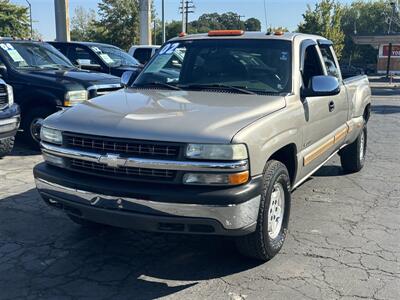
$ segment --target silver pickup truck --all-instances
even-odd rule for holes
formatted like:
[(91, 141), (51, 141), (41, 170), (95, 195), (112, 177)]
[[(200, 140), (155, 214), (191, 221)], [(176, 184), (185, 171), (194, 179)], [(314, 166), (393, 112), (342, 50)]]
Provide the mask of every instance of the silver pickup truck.
[(322, 37), (302, 34), (284, 34), (246, 33), (242, 31), (212, 31), (207, 34), (181, 36), (166, 43), (140, 74), (126, 73), (122, 76), (123, 90), (91, 100), (55, 114), (45, 120), (41, 133), (44, 162), (33, 168), (38, 191), (46, 203), (62, 210), (75, 222), (85, 226), (99, 226), (103, 224), (141, 230), (160, 232), (233, 236), (241, 254), (267, 261), (279, 252), (287, 234), (292, 191), (302, 183), (335, 154), (339, 153), (343, 169), (348, 172), (356, 172), (362, 169), (365, 159), (371, 96), (367, 77), (361, 76), (343, 80), (331, 42)]

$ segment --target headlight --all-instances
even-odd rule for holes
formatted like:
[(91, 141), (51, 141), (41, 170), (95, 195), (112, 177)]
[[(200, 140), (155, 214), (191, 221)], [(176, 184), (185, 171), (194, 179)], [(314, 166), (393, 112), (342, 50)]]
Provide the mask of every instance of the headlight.
[(230, 174), (222, 174), (208, 173), (210, 174), (202, 173), (188, 173), (183, 176), (183, 183), (187, 185), (237, 185), (242, 184), (248, 182), (249, 178), (249, 171), (243, 171), (245, 172)]
[(6, 85), (7, 89), (8, 98), (8, 102), (10, 106), (14, 103), (14, 98), (13, 89), (11, 85)]
[(194, 159), (224, 160), (242, 160), (248, 158), (247, 147), (243, 144), (223, 145), (201, 144), (189, 144), (186, 149), (186, 157)]
[(60, 145), (62, 144), (62, 132), (58, 130), (57, 130), (42, 126), (41, 128), (40, 137), (42, 141)]
[(78, 91), (70, 91), (66, 93), (65, 98), (64, 105), (67, 106), (73, 106), (84, 101), (88, 100), (88, 92), (85, 90), (80, 90)]

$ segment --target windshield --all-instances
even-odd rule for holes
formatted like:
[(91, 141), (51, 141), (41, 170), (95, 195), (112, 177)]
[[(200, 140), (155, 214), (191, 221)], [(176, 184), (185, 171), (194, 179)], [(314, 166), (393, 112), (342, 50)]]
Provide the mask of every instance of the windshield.
[(292, 64), (291, 45), (290, 41), (236, 39), (228, 40), (212, 40), (208, 39), (170, 43), (166, 44), (149, 64), (135, 82), (136, 87), (149, 85), (185, 89), (205, 89), (215, 88), (216, 90), (230, 88), (231, 92), (276, 93), (286, 93), (291, 92), (291, 70)]
[(5, 56), (12, 66), (18, 69), (55, 69), (74, 68), (70, 61), (57, 50), (49, 44), (43, 43), (21, 42), (7, 42), (5, 43), (0, 43), (0, 50)]
[(102, 45), (92, 46), (91, 48), (107, 65), (112, 67), (127, 66), (137, 66), (141, 64), (134, 58), (122, 50), (116, 47), (106, 46)]

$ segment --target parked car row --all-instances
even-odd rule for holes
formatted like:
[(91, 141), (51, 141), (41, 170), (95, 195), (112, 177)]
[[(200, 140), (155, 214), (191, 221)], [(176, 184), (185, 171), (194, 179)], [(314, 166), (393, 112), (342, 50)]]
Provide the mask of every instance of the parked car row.
[[(21, 127), (25, 141), (33, 148), (38, 148), (39, 144), (41, 123), (46, 117), (61, 109), (69, 107), (86, 100), (120, 89), (120, 78), (124, 72), (129, 71), (138, 72), (143, 68), (142, 64), (132, 56), (117, 47), (99, 43), (77, 42), (48, 42), (21, 40), (17, 40), (10, 38), (0, 38), (0, 76), (7, 84), (13, 88), (15, 102), (19, 105), (21, 112)], [(147, 61), (151, 57), (147, 57), (141, 61)], [(11, 145), (11, 140), (7, 138), (7, 143)]]

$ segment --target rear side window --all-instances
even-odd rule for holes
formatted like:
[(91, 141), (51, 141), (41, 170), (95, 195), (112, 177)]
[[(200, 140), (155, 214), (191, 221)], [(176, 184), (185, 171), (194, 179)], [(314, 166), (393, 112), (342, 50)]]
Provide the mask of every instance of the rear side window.
[(147, 63), (150, 59), (152, 54), (152, 49), (139, 48), (137, 49), (136, 49), (133, 55), (139, 62), (143, 64)]
[(337, 79), (341, 79), (340, 78), (338, 67), (335, 62), (331, 47), (324, 46), (320, 47), (320, 48), (323, 58), (327, 71), (328, 75), (331, 76), (336, 77)]
[(303, 70), (302, 71), (302, 76), (304, 87), (309, 87), (311, 78), (315, 76), (319, 76), (324, 75), (323, 69), (321, 63), (317, 49), (315, 45), (310, 45), (312, 46), (307, 47), (305, 51), (304, 58)]

